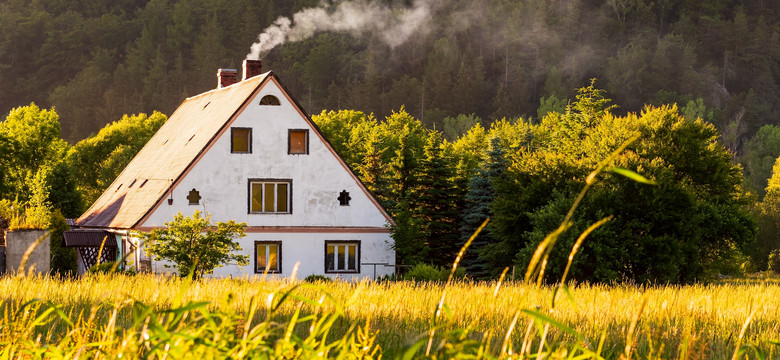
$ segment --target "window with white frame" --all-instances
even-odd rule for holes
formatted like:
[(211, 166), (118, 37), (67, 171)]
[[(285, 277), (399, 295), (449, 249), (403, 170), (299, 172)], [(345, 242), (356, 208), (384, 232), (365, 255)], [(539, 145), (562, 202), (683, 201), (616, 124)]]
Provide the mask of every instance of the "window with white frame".
[(292, 213), (291, 204), (292, 184), (292, 180), (283, 180), (271, 179), (267, 180), (261, 179), (250, 179), (249, 184), (249, 213), (268, 214), (287, 214)]
[(325, 273), (360, 273), (360, 241), (325, 241)]
[(255, 273), (277, 273), (281, 272), (281, 247), (282, 249), (281, 241), (255, 241)]

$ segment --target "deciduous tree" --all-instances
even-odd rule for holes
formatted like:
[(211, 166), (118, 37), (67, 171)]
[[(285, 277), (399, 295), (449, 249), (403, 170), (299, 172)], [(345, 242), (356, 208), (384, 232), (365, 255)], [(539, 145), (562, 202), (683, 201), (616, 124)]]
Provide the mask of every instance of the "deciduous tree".
[(571, 228), (560, 237), (548, 264), (548, 280), (559, 279), (575, 240), (585, 228), (605, 217), (615, 215), (614, 219), (590, 234), (577, 255), (570, 275), (577, 279), (592, 281), (616, 281), (631, 279), (641, 282), (689, 282), (727, 272), (736, 272), (739, 264), (734, 262), (753, 244), (756, 228), (747, 210), (748, 199), (743, 189), (740, 169), (731, 163), (731, 155), (717, 140), (719, 134), (711, 124), (683, 118), (676, 107), (647, 108), (639, 115), (613, 116), (601, 97), (586, 88), (567, 114), (550, 116), (533, 129), (535, 147), (512, 154), (507, 181), (497, 187), (497, 199), (494, 206), (495, 216), (491, 233), (501, 239), (503, 251), (517, 251), (516, 265), (524, 268), (540, 241), (560, 225), (592, 169), (612, 151), (635, 134), (641, 134), (611, 165), (632, 170), (658, 182), (659, 186), (652, 186), (607, 173), (601, 174), (572, 217)]
[(142, 239), (147, 251), (154, 256), (156, 260), (168, 260), (174, 263), (181, 277), (192, 275), (193, 279), (200, 279), (203, 275), (212, 273), (215, 268), (223, 266), (231, 261), (240, 266), (245, 266), (249, 264), (249, 256), (236, 254), (242, 247), (234, 240), (245, 236), (246, 223), (237, 223), (233, 220), (211, 224), (211, 215), (203, 216), (201, 212), (196, 210), (192, 217), (186, 217), (179, 213), (172, 221), (165, 224), (165, 228), (155, 229), (148, 233), (136, 233), (135, 235)]

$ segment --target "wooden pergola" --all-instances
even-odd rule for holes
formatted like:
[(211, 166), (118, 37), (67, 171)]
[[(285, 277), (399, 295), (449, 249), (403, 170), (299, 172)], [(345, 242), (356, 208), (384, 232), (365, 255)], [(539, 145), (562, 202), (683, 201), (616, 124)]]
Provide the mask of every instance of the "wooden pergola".
[(118, 248), (115, 234), (107, 231), (99, 230), (73, 230), (63, 232), (63, 239), (65, 247), (75, 247), (84, 266), (85, 271), (99, 262), (102, 263), (117, 261), (117, 256)]

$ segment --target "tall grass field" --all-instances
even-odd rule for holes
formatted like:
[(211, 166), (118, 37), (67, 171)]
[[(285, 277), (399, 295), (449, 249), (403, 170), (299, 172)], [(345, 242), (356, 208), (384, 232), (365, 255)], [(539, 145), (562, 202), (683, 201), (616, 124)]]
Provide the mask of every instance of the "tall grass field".
[(150, 275), (133, 276), (104, 274), (69, 281), (48, 277), (7, 276), (0, 278), (0, 359), (71, 358), (273, 358), (454, 358), (669, 359), (780, 358), (780, 285), (765, 281), (690, 286), (576, 285), (561, 289), (508, 282), (461, 282), (443, 283), (385, 282), (328, 282), (311, 284), (290, 279), (209, 279), (193, 282), (184, 279)]
[[(607, 217), (585, 230), (575, 242), (559, 285), (543, 285), (542, 279), (551, 249), (568, 226), (570, 217), (600, 171), (631, 141), (627, 141), (594, 170), (560, 226), (540, 243), (530, 262), (522, 282), (502, 281), (484, 282), (452, 281), (464, 252), (490, 219), (486, 220), (460, 250), (447, 282), (302, 282), (293, 278), (198, 279), (157, 275), (91, 274), (78, 279), (61, 279), (45, 276), (6, 275), (0, 278), (0, 359), (212, 359), (216, 358), (303, 359), (335, 358), (340, 359), (737, 359), (780, 359), (780, 286), (776, 281), (762, 280), (691, 285), (576, 284), (565, 280), (573, 258), (587, 235), (612, 217)], [(620, 173), (641, 182), (651, 182), (623, 168)]]

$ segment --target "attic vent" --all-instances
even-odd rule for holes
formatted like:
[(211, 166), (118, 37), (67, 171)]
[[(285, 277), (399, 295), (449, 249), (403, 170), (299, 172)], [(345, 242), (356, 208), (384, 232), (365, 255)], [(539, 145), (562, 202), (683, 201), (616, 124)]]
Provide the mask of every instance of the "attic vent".
[(188, 143), (193, 139), (195, 135), (193, 134), (191, 137), (187, 142)]
[(272, 95), (266, 95), (261, 99), (260, 104), (261, 105), (280, 105), (280, 102), (278, 98)]
[(168, 140), (167, 138), (163, 143), (162, 145), (163, 145), (167, 144)]
[(139, 186), (139, 188), (141, 188), (147, 183), (148, 179), (145, 179)]
[(338, 198), (340, 206), (349, 206), (349, 202), (351, 199), (351, 198), (346, 190), (343, 190), (340, 194)]
[(203, 106), (203, 110), (204, 109), (211, 103), (209, 102)]
[(197, 205), (199, 204), (199, 200), (202, 198), (197, 190), (193, 188), (189, 193), (187, 197), (189, 201), (189, 205)]
[(135, 183), (136, 183), (136, 179), (135, 179), (129, 184), (128, 188), (132, 188)]
[(123, 184), (120, 184), (115, 191), (117, 191), (121, 188)]

